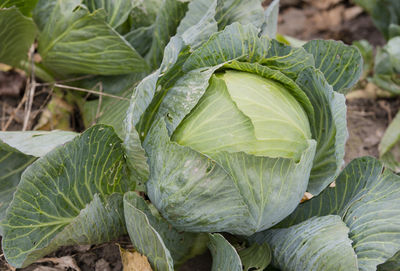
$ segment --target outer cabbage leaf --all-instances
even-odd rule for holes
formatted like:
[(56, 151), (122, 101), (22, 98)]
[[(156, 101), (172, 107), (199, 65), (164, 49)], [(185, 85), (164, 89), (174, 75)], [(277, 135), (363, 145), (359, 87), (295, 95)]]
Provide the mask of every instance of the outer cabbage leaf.
[(231, 24), (236, 22), (242, 24), (253, 24), (256, 28), (260, 28), (264, 21), (264, 11), (262, 6), (260, 0), (249, 0), (245, 1), (235, 0), (220, 0), (220, 8), (216, 16), (216, 19), (218, 23), (218, 29), (221, 30), (227, 26)]
[(18, 8), (21, 12), (22, 14), (26, 16), (30, 16), (33, 9), (36, 5), (38, 1), (39, 0), (3, 0), (1, 4), (0, 5), (0, 9), (13, 7), (14, 6)]
[(185, 15), (188, 7), (188, 4), (182, 1), (176, 0), (164, 0), (162, 4), (157, 13), (157, 17), (153, 27), (153, 37), (151, 46), (147, 55), (146, 54), (146, 59), (151, 67), (154, 69), (158, 67), (162, 61), (163, 57), (164, 50), (170, 39), (170, 38), (176, 34), (177, 28), (180, 22)]
[(16, 67), (20, 66), (20, 61), (28, 59), (28, 51), (34, 41), (37, 31), (36, 27), (31, 18), (23, 16), (19, 10), (15, 8), (3, 9), (0, 8), (0, 62)]
[(272, 39), (276, 38), (278, 25), (277, 27), (278, 22), (279, 8), (279, 0), (274, 0), (267, 8), (265, 11), (265, 21), (262, 27), (261, 35), (266, 35)]
[(399, 271), (400, 269), (400, 251), (398, 251), (395, 255), (386, 261), (385, 263), (378, 265), (377, 270), (380, 271)]
[[(150, 261), (157, 269), (162, 270), (167, 266), (172, 263), (170, 256), (172, 257), (174, 265), (177, 266), (197, 254), (204, 252), (208, 238), (205, 234), (200, 234), (184, 232), (179, 232), (175, 229), (153, 209), (139, 196), (134, 192), (129, 192), (124, 195), (125, 215), (127, 223), (127, 227), (133, 244), (139, 251), (148, 257)], [(154, 235), (158, 235), (161, 239), (155, 238), (156, 242), (143, 241), (146, 234)], [(143, 220), (143, 213), (147, 219)], [(161, 269), (161, 262), (163, 262), (163, 266)], [(140, 234), (140, 232), (145, 232), (145, 234)]]
[(4, 235), (2, 241), (2, 247), (6, 258), (9, 263), (17, 267), (25, 266), (63, 245), (97, 243), (108, 241), (124, 233), (124, 226), (123, 216), (118, 206), (122, 206), (122, 196), (107, 197), (114, 193), (121, 193), (133, 189), (135, 185), (126, 178), (124, 154), (120, 140), (111, 127), (99, 125), (93, 127), (64, 145), (58, 147), (36, 161), (22, 174), (20, 183), (6, 214), (3, 225)]
[(73, 0), (64, 1), (58, 0), (54, 5), (47, 21), (38, 41), (39, 45), (38, 49), (43, 59), (43, 64), (56, 73), (65, 74), (77, 74), (82, 73), (86, 74), (115, 75), (146, 71), (148, 68), (146, 63), (133, 47), (105, 22), (104, 14), (104, 10), (100, 10), (90, 13), (83, 7), (76, 7), (77, 1)]
[(136, 203), (137, 200), (133, 193), (124, 195), (124, 209), (129, 236), (133, 245), (140, 253), (145, 255), (149, 260), (152, 266), (155, 271), (173, 271), (173, 260), (169, 251), (160, 235), (150, 222), (146, 213), (139, 208), (138, 204), (143, 205), (143, 203)]
[(134, 7), (133, 1), (119, 0), (84, 0), (83, 3), (88, 7), (91, 12), (94, 12), (95, 10), (103, 8), (107, 12), (106, 21), (112, 28), (116, 28), (122, 24), (126, 21), (131, 12)]
[(400, 177), (387, 170), (385, 170), (380, 162), (373, 158), (368, 157), (364, 157), (352, 161), (337, 178), (335, 187), (329, 188), (325, 190), (318, 196), (302, 204), (287, 218), (278, 225), (278, 227), (285, 227), (293, 225), (306, 220), (314, 216), (323, 216), (331, 214), (339, 215), (346, 224), (350, 230), (349, 236), (353, 241), (353, 247), (357, 255), (359, 270), (375, 270), (378, 265), (384, 262), (395, 254), (400, 248)]
[(354, 271), (358, 271), (357, 261), (357, 257), (351, 245), (352, 242), (348, 235), (349, 229), (343, 222), (339, 216), (333, 215), (328, 216), (318, 217), (311, 218), (297, 225), (284, 229), (275, 229), (269, 230), (261, 234), (256, 234), (254, 238), (256, 242), (261, 243), (267, 242), (270, 245), (273, 252), (273, 264), (282, 270), (293, 271), (312, 270), (316, 271), (321, 270), (333, 270)]
[(221, 234), (216, 233), (214, 234), (209, 234), (210, 241), (208, 246), (210, 250), (213, 257), (212, 267), (212, 271), (226, 270), (237, 271), (242, 271), (242, 264), (239, 256), (235, 249)]
[(308, 52), (314, 56), (315, 62), (315, 67), (319, 69), (324, 75), (329, 84), (332, 86), (335, 91), (342, 93), (346, 93), (359, 79), (362, 73), (363, 61), (362, 57), (358, 49), (353, 46), (349, 46), (337, 41), (313, 40), (308, 42), (303, 46), (306, 50)]
[(257, 243), (253, 243), (251, 246), (245, 249), (239, 251), (239, 255), (241, 259), (243, 266), (243, 270), (246, 271), (263, 271), (270, 263), (272, 258), (271, 251), (271, 250), (268, 244), (266, 243), (261, 244), (261, 245)]
[(31, 131), (27, 132), (0, 132), (0, 167), (2, 170), (0, 176), (0, 221), (4, 218), (6, 210), (13, 197), (15, 191), (20, 181), (22, 172), (33, 162), (39, 157), (43, 156), (57, 146), (71, 140), (77, 135), (74, 132), (60, 131), (45, 132), (41, 131)]
[(308, 186), (308, 191), (315, 195), (320, 193), (325, 187), (331, 183), (340, 171), (341, 166), (344, 164), (344, 155), (345, 143), (348, 136), (346, 124), (346, 108), (344, 95), (333, 91), (331, 86), (327, 82), (321, 72), (315, 68), (309, 67), (300, 72), (296, 81), (297, 85), (305, 92), (314, 108), (315, 114), (315, 119), (310, 124), (313, 137), (317, 142), (317, 148)]

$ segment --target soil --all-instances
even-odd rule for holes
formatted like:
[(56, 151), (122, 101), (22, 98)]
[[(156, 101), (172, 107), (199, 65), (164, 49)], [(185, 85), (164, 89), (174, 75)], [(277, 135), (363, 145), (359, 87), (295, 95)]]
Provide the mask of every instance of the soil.
[[(380, 33), (375, 27), (367, 14), (347, 0), (281, 0), (281, 6), (279, 20), (279, 33), (304, 40), (319, 38), (341, 40), (350, 45), (354, 40), (366, 39), (375, 46), (384, 44), (384, 39)], [(347, 98), (347, 121), (349, 136), (346, 146), (345, 162), (347, 163), (357, 157), (368, 155), (378, 157), (378, 145), (389, 123), (400, 108), (400, 98), (366, 98)], [(95, 246), (78, 246), (62, 248), (45, 259), (20, 271), (46, 271), (65, 270), (76, 271), (80, 270), (113, 271), (122, 270), (122, 265), (119, 253), (119, 244), (123, 247), (129, 246), (129, 238), (126, 236), (117, 241)], [(25, 111), (24, 106), (17, 107), (24, 98), (26, 77), (22, 74), (12, 70), (5, 72), (0, 70), (0, 122), (2, 130), (21, 130), (23, 125)], [(211, 269), (211, 256), (208, 252), (189, 261), (179, 269), (182, 271), (203, 271)], [(43, 89), (36, 92), (31, 112), (37, 112), (36, 116), (32, 113), (28, 128), (32, 128), (43, 106), (48, 100), (49, 90)], [(0, 262), (0, 270), (13, 270), (7, 264), (2, 256)], [(265, 1), (266, 5), (271, 1)]]

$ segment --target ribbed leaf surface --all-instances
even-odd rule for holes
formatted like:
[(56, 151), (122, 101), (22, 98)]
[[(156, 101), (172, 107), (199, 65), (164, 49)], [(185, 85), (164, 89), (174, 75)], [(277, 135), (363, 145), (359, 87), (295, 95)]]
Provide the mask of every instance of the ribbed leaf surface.
[(77, 74), (81, 73), (88, 74), (111, 75), (125, 74), (133, 72), (142, 72), (148, 69), (147, 65), (143, 58), (136, 52), (134, 48), (106, 23), (104, 10), (100, 10), (90, 13), (84, 8), (80, 7), (74, 10), (75, 6), (69, 1), (65, 2), (58, 0), (49, 16), (44, 28), (38, 41), (39, 45), (38, 49), (43, 59), (43, 64), (54, 72), (62, 74)]
[(352, 161), (339, 176), (336, 181), (336, 186), (332, 188), (328, 188), (318, 196), (300, 205), (297, 210), (281, 223), (278, 227), (284, 227), (298, 223), (314, 216), (322, 216), (330, 214), (338, 214), (350, 229), (349, 236), (353, 241), (353, 247), (357, 255), (359, 268), (364, 271), (371, 270), (375, 270), (378, 265), (384, 262), (395, 254), (400, 248), (400, 177), (387, 170), (383, 171), (383, 167), (381, 163), (373, 158), (363, 157)]
[(349, 230), (340, 218), (340, 216), (330, 216), (316, 217), (309, 219), (304, 222), (286, 229), (277, 229), (269, 230), (262, 234), (255, 236), (255, 240), (260, 243), (266, 242), (270, 245), (273, 252), (273, 264), (284, 271), (300, 271), (307, 270), (314, 271), (325, 270), (358, 271), (357, 264), (357, 257), (351, 245), (352, 241), (348, 237)]
[[(23, 174), (18, 188), (7, 212), (3, 227), (4, 231), (2, 247), (8, 262), (17, 267), (24, 266), (45, 255), (60, 246), (75, 243), (105, 242), (123, 233), (123, 222), (118, 214), (118, 208), (113, 208), (114, 204), (104, 198), (109, 195), (134, 189), (134, 183), (130, 183), (126, 176), (124, 155), (120, 139), (110, 127), (99, 125), (91, 128), (75, 139), (53, 150), (32, 164)], [(79, 226), (68, 228), (69, 224), (78, 224), (87, 225), (83, 229)], [(121, 200), (115, 204), (123, 204)], [(87, 209), (87, 214), (81, 210)], [(91, 212), (91, 208), (98, 210)]]
[(34, 41), (37, 31), (36, 27), (31, 18), (28, 18), (22, 15), (20, 11), (16, 8), (11, 8), (9, 9), (0, 9), (0, 62), (13, 66), (19, 66), (21, 60), (26, 60), (28, 57), (28, 51)]
[(169, 251), (160, 235), (150, 222), (145, 212), (141, 210), (144, 206), (145, 202), (140, 202), (135, 194), (130, 193), (125, 195), (124, 200), (124, 209), (128, 232), (133, 245), (140, 253), (145, 255), (149, 260), (152, 266), (155, 271), (173, 271), (173, 260)]
[(315, 60), (315, 67), (322, 71), (326, 79), (336, 92), (345, 93), (359, 80), (362, 72), (363, 60), (361, 55), (356, 47), (343, 45), (345, 44), (337, 41), (313, 40), (308, 42), (303, 46), (305, 50), (313, 55)]

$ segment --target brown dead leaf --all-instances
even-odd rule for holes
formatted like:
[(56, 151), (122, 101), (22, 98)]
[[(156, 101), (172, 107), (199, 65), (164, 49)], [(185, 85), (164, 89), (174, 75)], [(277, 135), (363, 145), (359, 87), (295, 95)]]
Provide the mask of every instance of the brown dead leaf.
[(302, 198), (300, 203), (302, 203), (311, 199), (313, 196), (311, 193), (307, 192), (305, 192), (303, 196), (303, 198)]
[(47, 105), (43, 111), (39, 120), (37, 124), (34, 128), (34, 130), (52, 130), (56, 129), (65, 130), (73, 130), (70, 126), (70, 117), (73, 113), (74, 109), (73, 106), (68, 103), (59, 95), (55, 94)]
[(122, 260), (123, 268), (124, 271), (152, 271), (152, 269), (148, 260), (146, 256), (142, 255), (136, 251), (130, 250), (126, 250), (122, 248), (120, 248), (120, 252)]
[(77, 265), (74, 259), (70, 256), (63, 256), (65, 257), (55, 258), (44, 258), (39, 260), (34, 264), (43, 263), (50, 263), (54, 265), (52, 267), (46, 266), (40, 266), (33, 270), (36, 271), (53, 271), (68, 270), (81, 271), (79, 267)]

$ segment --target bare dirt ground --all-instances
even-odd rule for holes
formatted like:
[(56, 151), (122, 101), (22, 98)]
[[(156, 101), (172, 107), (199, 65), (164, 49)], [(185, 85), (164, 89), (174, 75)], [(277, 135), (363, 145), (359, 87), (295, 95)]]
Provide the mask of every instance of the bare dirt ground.
[[(354, 40), (366, 39), (374, 45), (384, 45), (384, 38), (374, 26), (367, 14), (347, 0), (281, 0), (281, 8), (279, 20), (279, 33), (305, 40), (319, 38), (341, 40), (350, 45)], [(378, 145), (388, 124), (400, 108), (400, 98), (369, 98), (361, 96), (363, 98), (352, 98), (347, 100), (347, 118), (349, 137), (346, 147), (346, 163), (357, 157), (368, 155), (378, 157)], [(79, 246), (62, 248), (39, 262), (21, 270), (22, 271), (54, 271), (59, 270), (80, 271), (113, 271), (122, 270), (122, 266), (118, 244), (124, 247), (129, 246), (129, 239), (125, 237), (117, 241), (95, 246)], [(0, 130), (22, 130), (26, 113), (25, 102), (28, 98), (25, 88), (26, 77), (14, 71), (5, 72), (0, 70)], [(44, 106), (50, 99), (51, 90), (41, 89), (35, 93), (29, 118), (27, 129), (34, 127)], [(211, 269), (211, 255), (207, 253), (199, 257), (196, 257), (180, 268), (181, 271), (203, 271)], [(5, 263), (3, 255), (0, 255), (0, 270), (14, 270)], [(77, 117), (72, 116), (71, 127), (75, 126), (73, 119)], [(269, 1), (265, 1), (267, 5)]]

